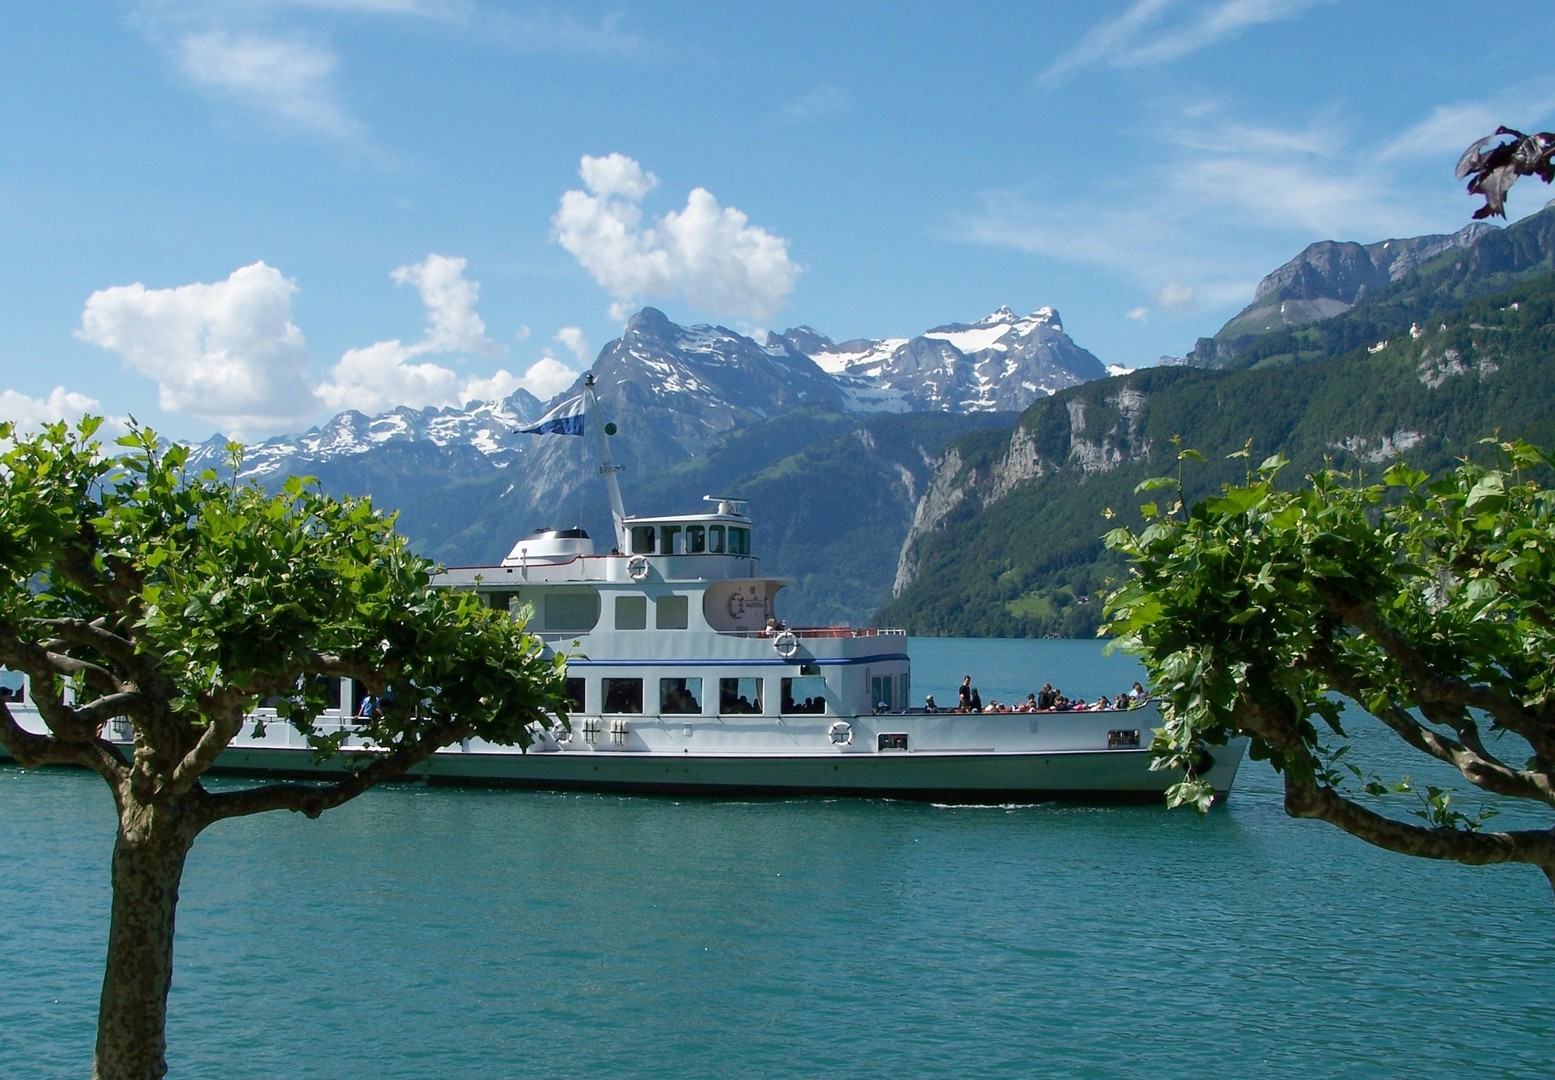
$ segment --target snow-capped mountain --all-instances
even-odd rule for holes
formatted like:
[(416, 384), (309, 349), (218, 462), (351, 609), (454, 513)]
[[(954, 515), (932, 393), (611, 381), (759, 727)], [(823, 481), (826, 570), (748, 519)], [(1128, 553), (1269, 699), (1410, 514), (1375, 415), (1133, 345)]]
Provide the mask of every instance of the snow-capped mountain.
[(789, 330), (780, 336), (769, 336), (768, 345), (784, 341), (835, 377), (847, 392), (851, 411), (1021, 411), (1041, 396), (1109, 374), (1099, 359), (1070, 340), (1055, 309), (1045, 308), (1021, 317), (1003, 306), (985, 318), (970, 324), (954, 323), (929, 330), (915, 337), (849, 341), (837, 345), (807, 326)]
[[(261, 478), (273, 475), (285, 475), (335, 459), (361, 455), (391, 443), (426, 443), (439, 447), (460, 446), (473, 448), (497, 467), (506, 466), (522, 453), (531, 439), (514, 431), (542, 414), (541, 402), (522, 388), (504, 400), (468, 403), (464, 408), (410, 408), (402, 406), (372, 418), (354, 410), (341, 413), (322, 426), (301, 434), (279, 436), (244, 447), (242, 476)], [(226, 462), (225, 439), (219, 435), (197, 448), (191, 458), (195, 466), (224, 466)]]
[[(1109, 374), (1099, 360), (1069, 339), (1051, 307), (1020, 317), (1003, 307), (976, 323), (949, 323), (913, 337), (835, 342), (807, 326), (769, 335), (763, 344), (721, 326), (679, 326), (651, 307), (631, 317), (621, 337), (603, 348), (592, 368), (604, 408), (622, 427), (621, 445), (643, 470), (662, 470), (695, 455), (726, 432), (806, 404), (848, 413), (1020, 411), (1043, 395)], [(277, 437), (244, 447), (243, 476), (265, 478), (318, 471), (325, 462), (338, 477), (344, 460), (407, 444), (474, 451), (486, 466), (501, 469), (527, 458), (526, 475), (513, 481), (523, 496), (553, 495), (568, 448), (515, 432), (541, 414), (545, 406), (522, 389), (504, 400), (468, 403), (463, 409), (400, 407), (372, 418), (351, 410), (306, 433)], [(225, 439), (217, 437), (195, 451), (197, 465), (225, 465)], [(581, 393), (581, 380), (554, 400)]]

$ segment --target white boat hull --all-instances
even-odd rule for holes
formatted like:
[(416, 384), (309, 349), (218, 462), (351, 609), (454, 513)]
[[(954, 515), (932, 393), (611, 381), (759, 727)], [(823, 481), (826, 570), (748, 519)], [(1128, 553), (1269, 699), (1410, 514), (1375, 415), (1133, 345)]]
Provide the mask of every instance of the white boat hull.
[[(1083, 714), (1005, 714), (986, 716), (911, 714), (857, 717), (845, 721), (847, 743), (834, 742), (835, 717), (820, 718), (809, 724), (691, 723), (647, 717), (615, 737), (606, 729), (587, 742), (582, 719), (574, 717), (572, 733), (547, 733), (527, 751), (475, 741), (445, 748), (412, 772), (411, 777), (433, 783), (714, 796), (865, 796), (961, 803), (1054, 801), (1155, 802), (1183, 776), (1180, 772), (1151, 769), (1149, 725), (1160, 721), (1153, 707), (1124, 712)], [(342, 768), (341, 761), (318, 761), (289, 727), (271, 724), (262, 739), (244, 734), (218, 759), (217, 770), (255, 774), (320, 775)], [(1246, 747), (1243, 742), (1213, 751), (1202, 774), (1222, 799), (1229, 793)], [(1117, 730), (1140, 734), (1141, 747), (1107, 748), (1108, 735)], [(883, 742), (904, 739), (909, 749), (879, 749)], [(347, 747), (344, 755), (372, 754), (372, 749)], [(995, 750), (984, 742), (1015, 748)]]

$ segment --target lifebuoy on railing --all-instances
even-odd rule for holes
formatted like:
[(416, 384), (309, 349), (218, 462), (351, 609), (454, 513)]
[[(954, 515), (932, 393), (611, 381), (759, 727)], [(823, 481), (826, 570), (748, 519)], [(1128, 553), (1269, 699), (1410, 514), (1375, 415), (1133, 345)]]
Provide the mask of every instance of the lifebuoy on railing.
[(851, 745), (852, 739), (852, 729), (850, 723), (840, 720), (833, 723), (830, 727), (828, 733), (833, 744), (841, 746)]
[(631, 578), (641, 581), (648, 575), (650, 567), (648, 559), (644, 555), (632, 555), (627, 562), (627, 569)]
[(785, 659), (789, 659), (797, 652), (799, 645), (797, 637), (792, 631), (784, 630), (773, 639), (774, 646), (778, 653)]

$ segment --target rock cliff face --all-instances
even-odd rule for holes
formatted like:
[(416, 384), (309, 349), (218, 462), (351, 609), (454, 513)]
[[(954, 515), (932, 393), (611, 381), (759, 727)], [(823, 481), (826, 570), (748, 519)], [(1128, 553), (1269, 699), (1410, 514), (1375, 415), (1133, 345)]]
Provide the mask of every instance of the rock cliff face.
[(1003, 447), (981, 458), (970, 457), (954, 444), (942, 456), (916, 509), (894, 578), (893, 596), (900, 596), (921, 572), (921, 541), (953, 519), (958, 521), (980, 512), (1010, 494), (1018, 486), (1065, 470), (1081, 475), (1111, 471), (1126, 462), (1149, 456), (1152, 446), (1139, 427), (1148, 394), (1120, 378), (1092, 382), (1059, 398), (1040, 401), (1024, 414)]

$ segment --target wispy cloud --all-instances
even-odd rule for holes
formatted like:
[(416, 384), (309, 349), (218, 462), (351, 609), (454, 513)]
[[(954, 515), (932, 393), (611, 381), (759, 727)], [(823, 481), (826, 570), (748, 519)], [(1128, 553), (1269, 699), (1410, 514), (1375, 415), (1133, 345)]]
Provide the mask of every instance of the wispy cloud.
[(804, 93), (786, 102), (779, 111), (779, 118), (786, 123), (803, 123), (816, 119), (843, 115), (853, 107), (853, 100), (847, 93), (834, 86), (822, 84), (813, 87)]
[(238, 105), (302, 131), (353, 140), (362, 137), (363, 127), (344, 105), (336, 83), (338, 60), (332, 49), (317, 41), (212, 30), (180, 36), (176, 45), (179, 70), (199, 89), (210, 91)]
[(964, 241), (1024, 251), (1063, 263), (1100, 267), (1136, 282), (1139, 292), (1121, 299), (1120, 313), (1137, 320), (1152, 310), (1165, 314), (1246, 303), (1258, 279), (1273, 268), (1271, 250), (1288, 259), (1308, 243), (1324, 239), (1371, 241), (1426, 232), (1434, 219), (1415, 187), (1406, 181), (1412, 165), (1401, 168), (1379, 158), (1371, 142), (1326, 113), (1303, 127), (1289, 129), (1230, 120), (1216, 111), (1197, 111), (1174, 122), (1150, 125), (1148, 143), (1135, 158), (1150, 165), (1098, 176), (1086, 187), (1065, 186), (1062, 198), (1053, 197), (1059, 183), (1071, 185), (1073, 173), (1046, 186), (1036, 180), (1024, 187), (989, 190), (979, 197), (977, 209), (956, 221), (957, 236)]
[(1503, 124), (1528, 130), (1545, 126), (1555, 109), (1555, 83), (1545, 77), (1529, 82), (1504, 88), (1491, 100), (1457, 102), (1437, 106), (1428, 117), (1383, 144), (1378, 153), (1382, 160), (1438, 160), (1455, 157), (1474, 141), (1490, 134)]
[(1120, 17), (1096, 26), (1072, 49), (1060, 57), (1041, 76), (1042, 81), (1058, 81), (1074, 72), (1090, 68), (1135, 68), (1168, 62), (1231, 39), (1251, 27), (1288, 20), (1317, 5), (1333, 0), (1217, 0), (1211, 3), (1196, 3), (1179, 0), (1136, 0)]
[(167, 56), (178, 73), (197, 91), (263, 119), (282, 132), (363, 145), (370, 141), (370, 127), (350, 106), (352, 62), (337, 48), (332, 30), (348, 20), (392, 20), (409, 26), (419, 25), (481, 45), (520, 51), (580, 55), (616, 55), (644, 51), (643, 39), (622, 29), (622, 17), (613, 14), (594, 22), (582, 21), (566, 10), (521, 14), (478, 0), (142, 0), (132, 8), (131, 22)]

